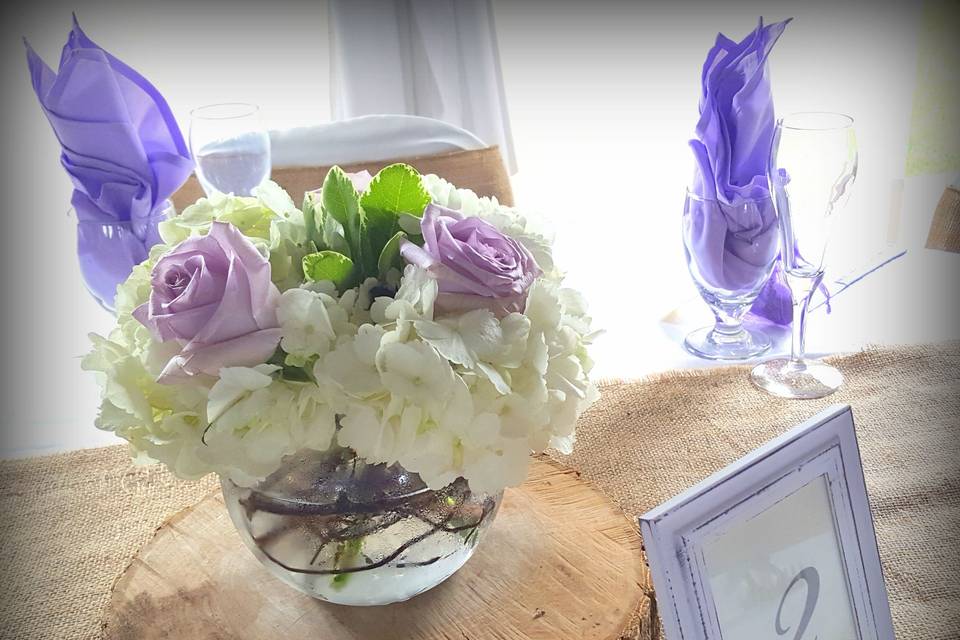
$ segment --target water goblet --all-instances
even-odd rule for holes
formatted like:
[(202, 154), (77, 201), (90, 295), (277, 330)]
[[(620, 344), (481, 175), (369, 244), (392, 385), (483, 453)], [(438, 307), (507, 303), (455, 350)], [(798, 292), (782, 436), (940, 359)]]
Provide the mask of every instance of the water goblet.
[(118, 286), (128, 278), (134, 267), (146, 259), (152, 246), (161, 242), (158, 227), (162, 221), (177, 213), (170, 199), (159, 203), (149, 215), (127, 220), (81, 218), (73, 208), (67, 214), (76, 219), (77, 231), (77, 254), (82, 280), (87, 290), (102, 307), (111, 313), (115, 313), (115, 298)]
[(253, 189), (269, 178), (271, 165), (269, 136), (262, 122), (259, 109), (256, 105), (241, 103), (225, 103), (200, 107), (191, 111), (190, 145), (196, 164), (198, 180), (208, 196), (216, 192), (246, 196), (251, 194)]
[(741, 360), (762, 354), (770, 348), (771, 341), (763, 332), (743, 327), (742, 319), (771, 276), (778, 252), (778, 238), (776, 208), (769, 194), (760, 194), (755, 198), (738, 197), (729, 202), (699, 196), (688, 191), (683, 216), (683, 239), (688, 268), (700, 295), (714, 313), (716, 324), (693, 331), (685, 339), (685, 348), (698, 357), (716, 360)]

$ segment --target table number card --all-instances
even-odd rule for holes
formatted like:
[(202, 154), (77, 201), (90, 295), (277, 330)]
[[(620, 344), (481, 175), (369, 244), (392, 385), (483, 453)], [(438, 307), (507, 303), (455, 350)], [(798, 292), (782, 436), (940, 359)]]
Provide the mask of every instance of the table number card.
[(703, 553), (723, 637), (741, 638), (768, 637), (857, 639), (843, 564), (843, 557), (832, 519), (826, 480), (821, 476), (793, 494), (751, 519), (740, 522), (705, 543)]
[(824, 412), (640, 518), (667, 640), (769, 639), (774, 640), (891, 640), (894, 636), (849, 406), (835, 408)]

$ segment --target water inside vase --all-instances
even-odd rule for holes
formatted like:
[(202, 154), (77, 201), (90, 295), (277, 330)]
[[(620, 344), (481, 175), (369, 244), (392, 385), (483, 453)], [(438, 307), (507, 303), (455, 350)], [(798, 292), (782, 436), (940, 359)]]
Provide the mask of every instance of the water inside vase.
[(405, 600), (442, 582), (467, 562), (481, 536), (495, 516), (501, 497), (473, 493), (463, 478), (437, 491), (430, 490), (417, 475), (398, 465), (366, 464), (343, 449), (329, 452), (301, 452), (286, 459), (282, 468), (253, 488), (241, 488), (226, 478), (221, 481), (229, 513), (247, 546), (273, 574), (305, 593), (330, 602), (355, 605), (374, 605)]

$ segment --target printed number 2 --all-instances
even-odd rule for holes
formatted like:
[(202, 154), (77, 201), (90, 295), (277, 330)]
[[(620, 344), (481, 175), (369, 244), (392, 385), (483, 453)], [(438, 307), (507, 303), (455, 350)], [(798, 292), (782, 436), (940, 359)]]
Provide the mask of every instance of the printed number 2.
[(782, 608), (788, 595), (796, 583), (801, 580), (806, 583), (806, 600), (803, 612), (795, 634), (792, 640), (801, 640), (813, 614), (819, 596), (820, 584), (819, 574), (814, 567), (806, 567), (797, 574), (789, 584), (781, 599), (777, 612), (775, 623), (776, 633), (782, 637), (790, 631), (790, 627), (783, 628), (781, 621)]

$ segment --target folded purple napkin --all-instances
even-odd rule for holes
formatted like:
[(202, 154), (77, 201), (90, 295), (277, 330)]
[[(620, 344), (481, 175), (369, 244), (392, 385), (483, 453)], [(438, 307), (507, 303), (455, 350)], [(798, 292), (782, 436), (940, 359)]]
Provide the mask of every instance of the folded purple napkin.
[[(775, 125), (773, 103), (767, 71), (767, 57), (790, 20), (765, 26), (761, 18), (759, 26), (738, 44), (720, 33), (703, 66), (700, 116), (691, 145), (696, 160), (691, 192), (704, 200), (692, 208), (694, 234), (688, 243), (702, 275), (713, 287), (740, 292), (760, 285), (769, 273), (770, 260), (779, 253), (777, 219), (767, 180), (768, 159)], [(779, 324), (789, 324), (791, 317), (790, 294), (777, 267), (753, 307), (753, 312)]]
[(26, 43), (28, 64), (34, 90), (62, 148), (61, 162), (74, 184), (72, 203), (78, 220), (78, 254), (85, 281), (92, 294), (106, 307), (112, 309), (117, 286), (128, 276), (133, 266), (146, 258), (150, 247), (158, 241), (157, 225), (163, 218), (168, 198), (182, 185), (194, 167), (188, 148), (166, 101), (145, 78), (91, 41), (81, 29), (74, 16), (74, 24), (62, 52), (58, 72), (52, 71)]

